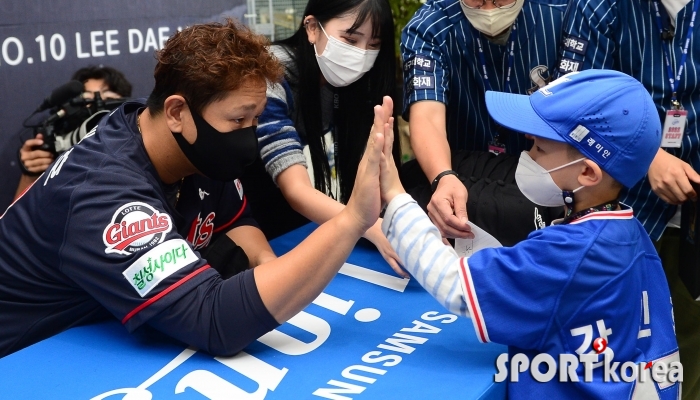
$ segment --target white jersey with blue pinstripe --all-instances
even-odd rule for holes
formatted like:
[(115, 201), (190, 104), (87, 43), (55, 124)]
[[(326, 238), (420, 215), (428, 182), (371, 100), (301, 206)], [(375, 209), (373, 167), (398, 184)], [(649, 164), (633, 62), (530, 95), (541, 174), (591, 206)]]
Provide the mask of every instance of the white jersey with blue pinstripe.
[[(402, 32), (401, 47), (404, 64), (404, 78), (405, 86), (404, 117), (409, 119), (408, 110), (413, 103), (423, 100), (432, 100), (444, 103), (447, 109), (447, 133), (450, 146), (453, 150), (487, 150), (488, 143), (497, 134), (496, 125), (488, 115), (484, 100), (485, 86), (475, 35), (481, 35), (488, 77), (492, 90), (504, 91), (508, 63), (507, 44), (499, 45), (486, 40), (480, 33), (473, 31), (457, 0), (429, 0), (416, 13)], [(526, 0), (523, 9), (516, 20), (517, 28), (515, 41), (513, 71), (511, 75), (511, 92), (525, 94), (546, 84), (553, 74), (557, 64), (557, 52), (566, 0)], [(509, 153), (517, 154), (526, 147), (528, 141), (521, 135), (509, 135), (505, 144)]]
[[(678, 361), (678, 349), (675, 337), (670, 294), (660, 260), (648, 236), (629, 208), (617, 211), (591, 213), (569, 224), (552, 226), (531, 233), (527, 239), (514, 246), (480, 250), (468, 258), (460, 258), (451, 247), (444, 245), (439, 231), (409, 195), (401, 194), (388, 204), (382, 225), (383, 230), (405, 267), (423, 287), (451, 312), (471, 317), (478, 338), (483, 342), (491, 341), (508, 345), (510, 353), (524, 353), (532, 360), (538, 353), (548, 353), (556, 359), (559, 354), (595, 354), (592, 346), (593, 338), (602, 337), (608, 342), (606, 353), (615, 362), (653, 363), (659, 360)], [(576, 371), (580, 382), (557, 382), (539, 383), (529, 374), (519, 374), (520, 381), (509, 383), (509, 399), (577, 399), (581, 398), (624, 399), (656, 398), (664, 400), (678, 399), (680, 384), (667, 382), (658, 385), (651, 382), (604, 382), (602, 365), (593, 364), (593, 382), (584, 382), (582, 364)]]
[[(573, 0), (565, 18), (565, 36), (559, 73), (593, 68), (614, 69), (630, 75), (641, 81), (651, 94), (663, 123), (666, 112), (671, 106), (672, 89), (668, 78), (660, 34), (655, 17), (654, 3), (649, 0)], [(681, 149), (666, 149), (672, 154), (691, 164), (696, 171), (700, 169), (700, 127), (697, 123), (697, 115), (700, 108), (700, 30), (696, 25), (690, 44), (685, 70), (680, 80), (678, 96), (682, 105), (689, 113)], [(647, 178), (626, 192), (622, 200), (631, 206), (653, 240), (658, 240), (677, 207), (669, 205), (653, 193)], [(671, 62), (675, 73), (679, 64), (692, 13), (693, 0), (678, 12), (674, 38), (669, 43)], [(660, 10), (664, 12), (664, 7), (660, 4)]]

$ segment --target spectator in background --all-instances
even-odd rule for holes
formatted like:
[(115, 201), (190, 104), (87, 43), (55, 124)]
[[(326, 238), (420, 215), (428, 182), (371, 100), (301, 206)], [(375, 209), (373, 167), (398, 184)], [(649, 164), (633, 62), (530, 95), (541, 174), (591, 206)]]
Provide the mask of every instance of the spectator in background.
[[(700, 0), (658, 1), (573, 0), (569, 8), (564, 23), (564, 40), (560, 72), (578, 71), (589, 69), (614, 69), (625, 73), (639, 80), (651, 94), (665, 132), (672, 118), (668, 113), (681, 109), (688, 113), (680, 140), (672, 141), (665, 137), (645, 179), (624, 192), (621, 201), (632, 207), (657, 247), (670, 285), (681, 361), (684, 366), (683, 399), (700, 399), (700, 305), (690, 295), (678, 276), (680, 233), (680, 204), (691, 199), (697, 199), (698, 194), (693, 190), (692, 183), (700, 183), (700, 131), (698, 112), (700, 108), (700, 33), (697, 26), (692, 30), (692, 22), (700, 5)], [(688, 50), (687, 59), (683, 54), (684, 49)]]
[[(405, 90), (403, 114), (410, 127), (410, 142), (422, 172), (416, 168), (408, 173), (409, 162), (403, 166), (402, 180), (427, 180), (432, 183), (433, 193), (427, 208), (428, 214), (444, 236), (464, 238), (471, 234), (467, 222), (467, 190), (455, 171), (458, 163), (451, 158), (460, 150), (505, 153), (516, 156), (529, 147), (528, 142), (523, 135), (508, 134), (497, 126), (489, 116), (485, 106), (484, 95), (486, 90), (527, 94), (544, 86), (553, 77), (563, 16), (567, 4), (567, 0), (428, 0), (415, 14), (403, 31), (401, 41)], [(532, 207), (527, 213), (532, 216)]]
[[(396, 91), (394, 29), (391, 8), (387, 0), (310, 0), (306, 7), (302, 24), (292, 37), (274, 44), (270, 49), (285, 66), (285, 81), (271, 86), (267, 93), (268, 103), (260, 119), (260, 125), (257, 131), (262, 162), (254, 165), (242, 179), (256, 219), (269, 239), (312, 221), (323, 223), (341, 211), (351, 194), (358, 164), (363, 152), (373, 119), (373, 105), (382, 103), (382, 97)], [(382, 233), (379, 221), (363, 235), (376, 246), (384, 258), (397, 273), (406, 276), (399, 266), (397, 256)], [(307, 166), (306, 151), (312, 164)]]
[[(95, 92), (99, 92), (102, 99), (114, 99), (131, 96), (132, 86), (121, 72), (113, 68), (101, 65), (84, 67), (76, 71), (70, 79), (84, 83), (84, 93), (83, 97), (92, 99)], [(16, 191), (15, 198), (22, 194), (48, 167), (54, 161), (54, 154), (37, 148), (44, 143), (43, 135), (39, 134), (35, 138), (26, 140), (19, 151), (19, 160), (22, 173), (18, 187)]]

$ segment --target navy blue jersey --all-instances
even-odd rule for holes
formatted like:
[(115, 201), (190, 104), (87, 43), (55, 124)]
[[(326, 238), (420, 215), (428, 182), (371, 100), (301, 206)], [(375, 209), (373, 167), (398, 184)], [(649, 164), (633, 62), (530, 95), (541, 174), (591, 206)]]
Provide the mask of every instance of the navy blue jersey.
[[(565, 35), (562, 48), (561, 73), (593, 68), (618, 70), (636, 78), (646, 87), (653, 99), (663, 124), (667, 110), (671, 108), (672, 91), (666, 68), (661, 36), (656, 21), (653, 1), (642, 0), (621, 1), (613, 0), (573, 0), (568, 10), (564, 27)], [(696, 171), (700, 170), (700, 125), (696, 122), (700, 108), (700, 31), (697, 20), (689, 47), (687, 61), (679, 84), (678, 99), (688, 113), (686, 127), (681, 147), (666, 149), (672, 154), (691, 164)], [(660, 237), (668, 222), (676, 211), (676, 206), (665, 203), (652, 190), (646, 177), (631, 189), (627, 190), (622, 200), (631, 206), (649, 234), (655, 241)], [(683, 45), (688, 32), (694, 2), (690, 1), (678, 12), (674, 37), (668, 43), (674, 76), (679, 68)], [(660, 12), (665, 14), (665, 7), (659, 3)]]
[[(205, 248), (219, 236), (238, 226), (258, 226), (253, 218), (245, 196), (241, 182), (237, 179), (232, 182), (226, 183), (212, 180), (199, 175), (192, 175), (185, 178), (180, 185), (173, 185), (177, 188), (176, 199), (176, 206), (177, 214), (173, 214), (179, 234), (189, 242), (195, 250), (200, 250)], [(178, 221), (181, 216), (183, 221)]]
[[(482, 34), (474, 30), (461, 9), (459, 0), (429, 0), (417, 12), (402, 32), (401, 47), (404, 64), (404, 81), (405, 85), (404, 118), (409, 119), (408, 111), (411, 105), (422, 100), (438, 101), (446, 105), (446, 125), (448, 140), (451, 150), (487, 150), (488, 143), (497, 135), (497, 126), (489, 116), (485, 103), (484, 96), (486, 89), (476, 38), (480, 36), (484, 53), (486, 70), (491, 90), (504, 91), (509, 61), (508, 44), (500, 45), (486, 40)], [(567, 0), (527, 0), (515, 22), (516, 32), (513, 67), (510, 79), (510, 92), (526, 94), (545, 86), (552, 77), (557, 63), (562, 22)], [(504, 143), (508, 153), (518, 154), (529, 145), (523, 135), (508, 135)]]
[(209, 225), (205, 222), (212, 213), (212, 232), (247, 220), (236, 215), (244, 208), (235, 183), (224, 184), (197, 177), (186, 178), (181, 189), (183, 203), (175, 210), (167, 194), (173, 186), (163, 184), (148, 156), (136, 126), (136, 116), (143, 103), (130, 102), (111, 113), (80, 143), (57, 159), (24, 196), (11, 206), (0, 220), (0, 327), (0, 357), (106, 312), (119, 319), (130, 332), (146, 323), (190, 345), (219, 354), (232, 354), (277, 325), (260, 300), (251, 269), (226, 281), (201, 258), (183, 233), (192, 230), (193, 221), (198, 228), (197, 241), (204, 243), (203, 233)]

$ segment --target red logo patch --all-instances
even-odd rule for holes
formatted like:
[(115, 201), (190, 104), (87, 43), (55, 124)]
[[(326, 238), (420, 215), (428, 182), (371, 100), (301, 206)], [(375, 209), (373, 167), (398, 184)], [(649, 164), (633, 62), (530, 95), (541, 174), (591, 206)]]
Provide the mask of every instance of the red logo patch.
[(195, 251), (210, 245), (209, 244), (214, 231), (214, 226), (213, 222), (215, 218), (215, 212), (210, 212), (205, 219), (201, 219), (199, 214), (192, 224), (186, 240), (191, 243)]
[(166, 235), (172, 228), (172, 221), (168, 214), (162, 213), (145, 203), (139, 202), (134, 202), (123, 205), (115, 212), (110, 223), (105, 229), (103, 235), (103, 241), (106, 247), (105, 252), (127, 255), (152, 247), (162, 242)]

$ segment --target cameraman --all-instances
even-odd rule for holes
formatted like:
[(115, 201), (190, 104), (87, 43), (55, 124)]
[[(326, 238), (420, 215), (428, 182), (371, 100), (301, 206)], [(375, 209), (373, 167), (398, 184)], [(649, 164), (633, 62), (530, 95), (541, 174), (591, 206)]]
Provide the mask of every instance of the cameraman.
[[(92, 100), (95, 92), (99, 92), (102, 99), (115, 99), (131, 96), (132, 86), (121, 72), (113, 68), (99, 65), (81, 68), (74, 73), (71, 79), (82, 82), (84, 86), (84, 98)], [(20, 166), (23, 172), (15, 195), (15, 199), (25, 191), (48, 167), (54, 161), (54, 155), (48, 151), (37, 149), (44, 143), (42, 134), (38, 134), (35, 138), (25, 141), (19, 152)]]

